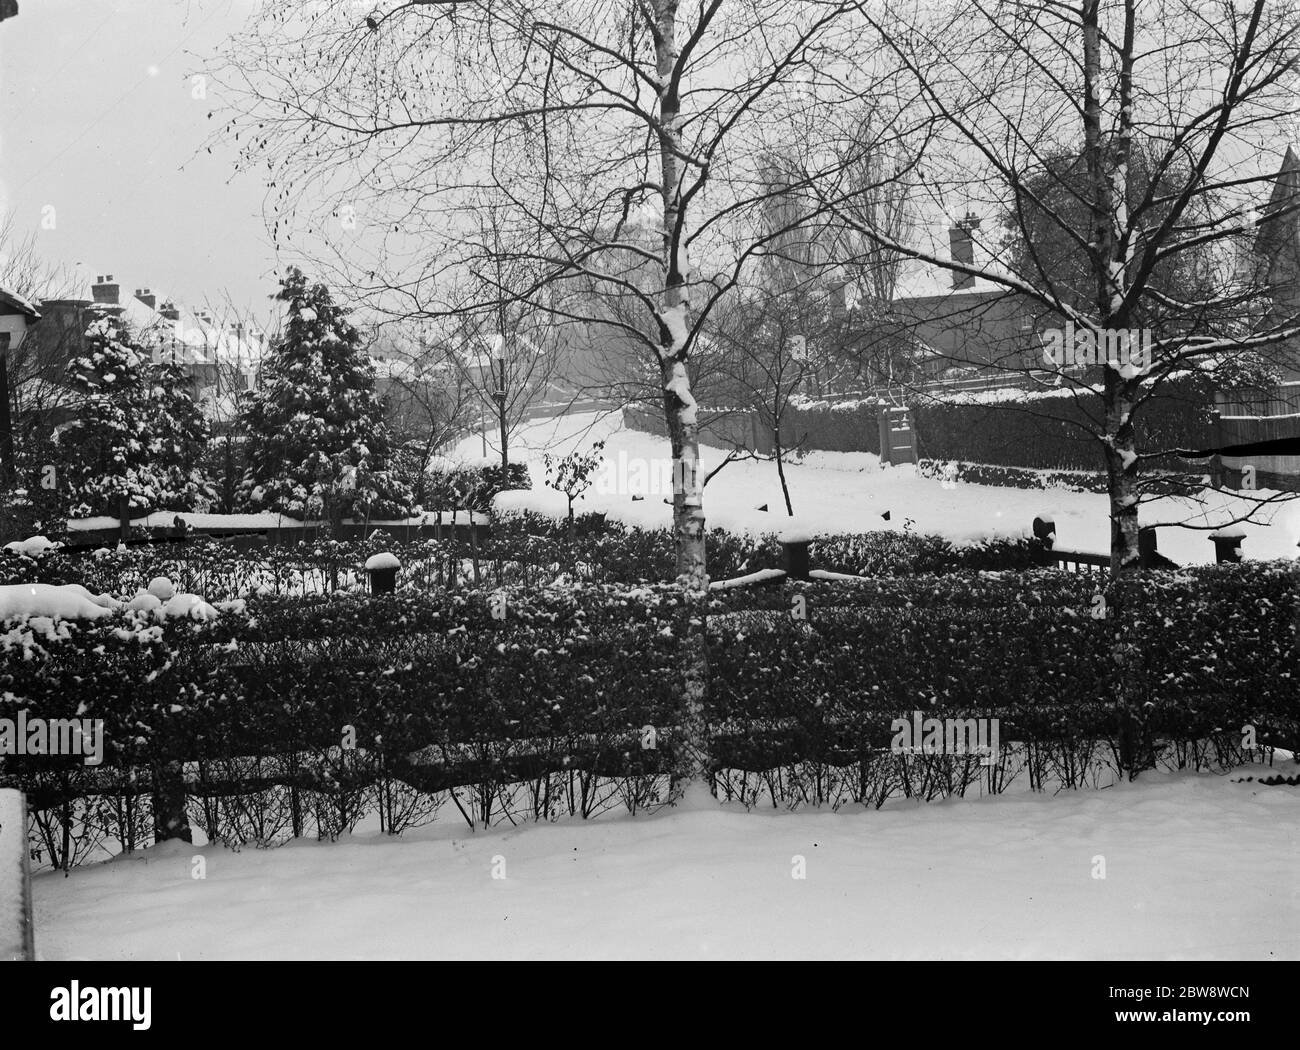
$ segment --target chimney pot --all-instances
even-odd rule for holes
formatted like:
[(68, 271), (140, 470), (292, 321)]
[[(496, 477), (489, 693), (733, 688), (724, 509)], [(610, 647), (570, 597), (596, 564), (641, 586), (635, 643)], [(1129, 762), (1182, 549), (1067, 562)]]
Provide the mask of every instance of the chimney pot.
[[(974, 246), (972, 234), (980, 225), (980, 219), (969, 212), (965, 217), (950, 228), (950, 241), (951, 257), (954, 262), (969, 266), (974, 266)], [(975, 282), (974, 276), (953, 271), (953, 290), (973, 289)]]
[(113, 278), (110, 274), (99, 277), (97, 283), (91, 287), (93, 300), (96, 304), (107, 305), (117, 305), (119, 301), (119, 286), (113, 282)]

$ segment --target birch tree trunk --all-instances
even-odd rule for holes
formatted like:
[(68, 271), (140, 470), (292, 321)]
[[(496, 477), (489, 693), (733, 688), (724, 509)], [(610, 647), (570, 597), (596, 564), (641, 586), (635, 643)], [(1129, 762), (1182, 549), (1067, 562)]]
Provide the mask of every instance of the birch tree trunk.
[(658, 81), (660, 171), (663, 208), (663, 246), (666, 277), (662, 295), (658, 356), (665, 414), (674, 464), (673, 522), (677, 557), (677, 582), (684, 592), (686, 603), (681, 642), (683, 685), (681, 716), (682, 736), (673, 773), (674, 786), (702, 799), (709, 767), (707, 718), (706, 714), (707, 656), (704, 628), (704, 605), (708, 591), (699, 454), (698, 416), (686, 366), (690, 327), (681, 191), (682, 183), (680, 85), (678, 81), (677, 0), (651, 0)]
[[(1133, 13), (1131, 0), (1126, 5), (1126, 32), (1121, 48), (1119, 124), (1113, 148), (1103, 132), (1100, 0), (1086, 0), (1082, 14), (1084, 53), (1084, 106), (1085, 154), (1089, 177), (1092, 224), (1090, 251), (1100, 330), (1127, 330), (1126, 285), (1133, 246), (1127, 239), (1127, 187), (1131, 136)], [(1112, 527), (1111, 546), (1112, 576), (1139, 567), (1137, 465), (1131, 416), (1137, 394), (1137, 382), (1103, 363), (1104, 444)]]

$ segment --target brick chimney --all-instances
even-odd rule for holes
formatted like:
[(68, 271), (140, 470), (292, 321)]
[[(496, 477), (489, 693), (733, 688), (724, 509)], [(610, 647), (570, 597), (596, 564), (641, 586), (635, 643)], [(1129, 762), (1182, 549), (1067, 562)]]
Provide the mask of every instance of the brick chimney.
[[(970, 266), (974, 265), (974, 251), (973, 232), (980, 226), (980, 219), (969, 212), (965, 217), (950, 228), (950, 241), (951, 259), (955, 262)], [(975, 278), (969, 275), (953, 271), (953, 291), (974, 288)]]
[(160, 314), (165, 318), (172, 321), (179, 321), (179, 310), (173, 302), (168, 300), (163, 302), (158, 309)]
[(135, 290), (135, 298), (151, 309), (154, 309), (156, 305), (156, 296), (149, 288), (144, 288)]
[(115, 281), (112, 274), (104, 276), (99, 276), (96, 283), (92, 287), (93, 300), (96, 304), (111, 305), (118, 305), (120, 287)]

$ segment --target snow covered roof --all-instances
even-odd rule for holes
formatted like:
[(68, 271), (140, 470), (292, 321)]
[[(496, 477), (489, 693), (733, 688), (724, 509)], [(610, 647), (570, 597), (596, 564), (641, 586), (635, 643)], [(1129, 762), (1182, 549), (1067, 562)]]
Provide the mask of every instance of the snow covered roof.
[[(90, 303), (99, 309), (116, 313), (150, 345), (157, 345), (169, 352), (175, 350), (177, 363), (188, 364), (214, 363), (220, 361), (256, 362), (265, 354), (267, 335), (259, 329), (240, 326), (239, 318), (221, 319), (209, 312), (177, 305), (164, 291), (153, 289), (151, 293), (157, 306), (152, 307), (127, 290), (128, 286), (122, 283), (117, 304), (94, 303), (95, 276), (82, 262), (72, 266), (71, 290), (65, 299)], [(179, 315), (173, 319), (161, 313), (164, 306), (172, 306)]]
[[(921, 298), (952, 295), (985, 294), (1008, 291), (1004, 286), (977, 276), (969, 286), (957, 289), (953, 286), (956, 272), (935, 264), (909, 258), (901, 264), (895, 292), (896, 298)], [(953, 222), (946, 220), (925, 226), (913, 240), (912, 247), (941, 259), (952, 259), (947, 233)], [(972, 236), (974, 266), (995, 275), (1009, 276), (1009, 272), (992, 253), (989, 246), (976, 230)]]
[(0, 313), (21, 313), (33, 320), (39, 319), (40, 313), (30, 302), (15, 293), (0, 286)]

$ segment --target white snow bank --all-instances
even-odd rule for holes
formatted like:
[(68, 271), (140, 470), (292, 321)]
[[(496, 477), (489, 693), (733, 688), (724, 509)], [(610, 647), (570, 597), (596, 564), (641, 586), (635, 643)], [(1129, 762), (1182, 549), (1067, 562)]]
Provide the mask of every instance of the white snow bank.
[[(454, 817), (396, 840), (370, 830), (327, 844), (236, 852), (209, 845), (150, 848), (114, 862), (33, 878), (38, 951), (45, 959), (427, 959), (825, 959), (1300, 959), (1300, 897), (1293, 891), (1300, 862), (1300, 793), (1294, 788), (1236, 784), (1217, 776), (1143, 774), (1139, 781), (1096, 790), (887, 805), (882, 811), (801, 809), (792, 813), (728, 807), (470, 832)], [(208, 855), (206, 880), (189, 878), (195, 852)], [(1099, 854), (1105, 858), (1105, 880), (1093, 877)]]
[(167, 601), (176, 595), (175, 585), (166, 577), (160, 576), (152, 579), (147, 588), (147, 592), (161, 601)]
[[(540, 488), (529, 490), (505, 490), (498, 493), (492, 498), (492, 517), (504, 519), (520, 516), (523, 512), (530, 512), (555, 519), (567, 519), (568, 507), (567, 498), (561, 493), (553, 489)], [(580, 511), (575, 506), (575, 513)]]
[(54, 542), (43, 536), (33, 536), (21, 541), (15, 541), (5, 544), (5, 550), (32, 557), (38, 556), (50, 550), (58, 550), (63, 544)]
[(85, 588), (78, 585), (19, 584), (0, 586), (0, 621), (18, 618), (48, 617), (56, 619), (94, 619), (112, 614), (111, 609), (97, 603)]
[(365, 563), (365, 572), (399, 569), (401, 564), (398, 558), (390, 552), (382, 552), (371, 556)]
[[(1023, 489), (964, 483), (945, 488), (942, 478), (921, 476), (912, 465), (881, 469), (878, 457), (865, 453), (810, 453), (803, 462), (793, 459), (785, 465), (794, 508), (798, 516), (815, 522), (823, 535), (858, 534), (875, 530), (902, 532), (911, 518), (914, 533), (939, 535), (958, 546), (1026, 535), (1035, 516), (1045, 504), (1054, 511), (1058, 545), (1074, 550), (1105, 552), (1110, 536), (1108, 497), (1103, 493), (1077, 492), (1067, 488)], [(620, 413), (587, 412), (526, 421), (511, 437), (512, 454), (529, 463), (535, 489), (530, 493), (502, 493), (496, 500), (502, 511), (529, 509), (561, 521), (566, 513), (563, 495), (543, 487), (542, 452), (562, 455), (604, 439), (607, 459), (652, 462), (670, 455), (668, 439), (623, 427)], [(1193, 498), (1165, 497), (1142, 506), (1143, 524), (1216, 526), (1253, 511), (1243, 550), (1250, 559), (1296, 558), (1300, 541), (1300, 499), (1259, 508), (1251, 500), (1206, 488)], [(741, 460), (727, 465), (708, 483), (703, 501), (707, 527), (755, 537), (775, 530), (779, 514), (757, 511), (760, 504), (785, 508), (775, 464)], [(625, 495), (603, 495), (593, 488), (578, 506), (580, 512), (597, 511), (632, 528), (671, 528), (672, 508), (655, 497), (633, 501)], [(1163, 527), (1158, 534), (1159, 551), (1181, 565), (1212, 564), (1216, 555), (1206, 532)], [(719, 466), (730, 450), (702, 444), (701, 467), (706, 472)], [(467, 438), (457, 448), (477, 456), (478, 437)]]

